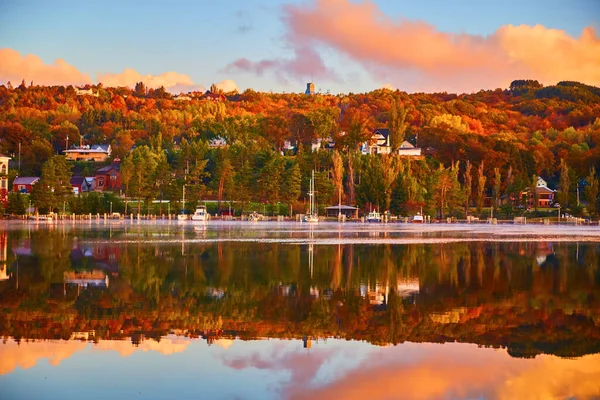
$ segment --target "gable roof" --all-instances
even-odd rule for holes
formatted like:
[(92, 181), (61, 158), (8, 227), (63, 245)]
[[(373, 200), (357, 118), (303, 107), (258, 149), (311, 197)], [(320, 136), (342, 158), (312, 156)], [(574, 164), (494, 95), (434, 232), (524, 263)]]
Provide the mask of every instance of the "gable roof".
[(82, 185), (85, 183), (87, 183), (85, 178), (80, 176), (75, 176), (70, 179), (70, 184), (73, 185)]
[(412, 145), (413, 144), (407, 141), (404, 141), (400, 146), (401, 149), (414, 149), (415, 147), (416, 146)]
[(120, 164), (118, 163), (113, 163), (96, 170), (95, 174), (100, 174), (107, 173), (114, 169), (115, 170), (120, 172)]
[(389, 129), (385, 128), (378, 128), (380, 129), (375, 129), (373, 132), (373, 134), (377, 134), (378, 133), (382, 135), (386, 140), (386, 142), (389, 136)]
[(0, 158), (5, 158), (10, 159), (11, 157), (5, 155), (0, 153)]
[(17, 184), (18, 185), (30, 185), (34, 184), (41, 179), (38, 177), (16, 177), (13, 182), (13, 185)]

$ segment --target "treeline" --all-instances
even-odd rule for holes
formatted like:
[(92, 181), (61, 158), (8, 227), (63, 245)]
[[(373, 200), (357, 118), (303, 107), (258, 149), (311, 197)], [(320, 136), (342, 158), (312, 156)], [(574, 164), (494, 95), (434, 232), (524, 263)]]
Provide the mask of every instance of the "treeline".
[[(600, 89), (575, 82), (561, 82), (554, 86), (544, 87), (536, 81), (514, 81), (508, 90), (483, 91), (473, 94), (411, 94), (383, 89), (364, 94), (315, 95), (246, 92), (225, 94), (225, 101), (195, 100), (176, 100), (163, 90), (90, 87), (97, 96), (77, 95), (74, 87), (0, 86), (0, 152), (20, 160), (20, 176), (44, 176), (43, 165), (69, 143), (110, 143), (115, 156), (122, 160), (124, 192), (127, 196), (148, 201), (156, 199), (179, 201), (184, 183), (193, 202), (208, 198), (238, 201), (242, 208), (247, 202), (285, 203), (301, 212), (311, 170), (316, 170), (318, 200), (321, 205), (337, 204), (340, 192), (344, 203), (402, 213), (425, 209), (432, 215), (464, 215), (472, 207), (482, 208), (485, 199), (500, 208), (500, 198), (515, 197), (539, 175), (564, 194), (562, 205), (579, 215), (586, 211), (576, 204), (587, 204), (587, 214), (596, 214), (598, 197), (596, 171), (600, 170)], [(359, 144), (369, 139), (374, 128), (389, 128), (392, 149), (398, 148), (404, 140), (431, 150), (427, 158), (412, 161), (391, 156), (363, 156), (358, 153)], [(337, 152), (311, 151), (311, 145), (319, 138), (325, 143), (330, 138)], [(60, 198), (39, 208), (59, 208), (67, 200)], [(218, 138), (226, 147), (214, 148), (207, 144)], [(297, 150), (285, 150), (286, 140), (295, 143)]]

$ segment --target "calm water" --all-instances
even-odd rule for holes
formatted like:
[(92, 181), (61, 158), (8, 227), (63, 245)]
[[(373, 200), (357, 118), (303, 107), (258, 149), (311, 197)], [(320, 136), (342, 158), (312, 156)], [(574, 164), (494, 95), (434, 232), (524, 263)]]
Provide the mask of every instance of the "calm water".
[(499, 399), (600, 398), (600, 228), (496, 227), (332, 224), (214, 223), (199, 225), (176, 223), (150, 224), (100, 223), (48, 224), (3, 223), (0, 228), (0, 388), (1, 399), (167, 399), (171, 398), (252, 399), (379, 399), (480, 398)]

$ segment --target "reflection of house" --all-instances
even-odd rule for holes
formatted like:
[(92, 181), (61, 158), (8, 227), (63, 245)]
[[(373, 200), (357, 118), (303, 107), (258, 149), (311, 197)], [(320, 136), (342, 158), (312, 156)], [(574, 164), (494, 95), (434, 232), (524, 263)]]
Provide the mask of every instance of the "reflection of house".
[(120, 163), (113, 163), (99, 169), (95, 172), (96, 190), (102, 191), (107, 190), (120, 189), (121, 185)]
[[(535, 189), (538, 199), (538, 206), (543, 207), (547, 207), (551, 206), (554, 201), (554, 197), (555, 191), (547, 187), (547, 182), (540, 177), (539, 178)], [(520, 193), (520, 198), (527, 198), (527, 203), (530, 207), (534, 206), (534, 199), (531, 193), (531, 188), (527, 188)]]
[(0, 233), (0, 281), (9, 279), (7, 272), (7, 251), (8, 243), (7, 245), (8, 240), (6, 231)]
[(419, 282), (419, 278), (400, 278), (397, 283), (397, 287), (396, 289), (398, 296), (403, 297), (408, 297), (415, 294), (418, 294), (420, 290)]
[(80, 271), (82, 272), (74, 271), (68, 271), (64, 273), (64, 284), (75, 284), (79, 286), (84, 288), (89, 286), (100, 287), (108, 287), (109, 283), (109, 278), (107, 274), (103, 271), (99, 270), (95, 270), (91, 271)]
[(220, 299), (224, 298), (225, 294), (224, 290), (212, 287), (208, 288), (207, 287), (206, 294), (207, 296), (214, 299)]
[(111, 153), (111, 149), (110, 145), (100, 144), (95, 145), (88, 145), (73, 147), (70, 149), (64, 151), (67, 160), (74, 161), (84, 161), (103, 162), (107, 160)]
[(553, 243), (539, 242), (537, 244), (535, 253), (536, 263), (540, 266), (546, 262), (548, 257), (549, 256), (554, 254)]
[(92, 330), (90, 331), (86, 331), (80, 332), (76, 331), (72, 332), (70, 337), (69, 340), (76, 340), (87, 341), (91, 338), (93, 339), (95, 336), (95, 332), (96, 331)]
[(33, 186), (41, 179), (38, 177), (16, 177), (13, 182), (13, 192), (22, 193), (31, 193)]
[(368, 299), (371, 305), (382, 305), (387, 303), (388, 296), (389, 292), (389, 287), (380, 283), (376, 283), (374, 289), (367, 284), (360, 284), (360, 290), (361, 296)]
[(0, 202), (6, 207), (8, 200), (8, 194), (9, 190), (8, 185), (8, 162), (11, 158), (1, 154), (0, 155)]

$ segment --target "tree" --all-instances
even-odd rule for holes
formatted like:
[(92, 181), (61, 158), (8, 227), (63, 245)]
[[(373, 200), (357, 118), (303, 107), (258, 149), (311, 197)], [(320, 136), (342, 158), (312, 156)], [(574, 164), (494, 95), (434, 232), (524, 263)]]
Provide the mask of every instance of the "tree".
[(569, 201), (570, 178), (569, 177), (569, 169), (565, 159), (561, 159), (560, 166), (560, 188), (557, 195), (560, 205), (564, 208), (568, 207)]
[(144, 145), (135, 148), (125, 160), (121, 170), (126, 169), (125, 173), (127, 177), (131, 177), (129, 185), (133, 186), (134, 190), (137, 193), (138, 205), (137, 213), (141, 214), (141, 199), (148, 201), (154, 197), (155, 180), (154, 180), (157, 167), (159, 162), (159, 158), (156, 153), (151, 150), (150, 147)]
[(11, 192), (8, 196), (8, 204), (6, 210), (7, 213), (13, 215), (24, 215), (26, 212), (26, 207), (23, 196), (17, 192)]
[(539, 195), (537, 189), (537, 185), (539, 178), (538, 174), (537, 176), (535, 173), (532, 177), (530, 188), (530, 197), (532, 200), (535, 212), (538, 208), (539, 199)]
[(484, 202), (485, 198), (485, 186), (487, 178), (484, 173), (484, 162), (482, 161), (478, 169), (477, 180), (476, 204), (478, 213), (480, 214), (483, 207)]
[(470, 200), (472, 191), (472, 176), (471, 171), (472, 167), (471, 162), (467, 159), (464, 175), (464, 189), (463, 189), (465, 196), (465, 216), (468, 217), (469, 213)]
[(385, 195), (385, 209), (388, 210), (390, 209), (392, 194), (393, 186), (397, 178), (399, 171), (398, 166), (398, 162), (397, 157), (387, 154), (389, 155), (382, 155), (381, 164), (381, 168), (383, 184)]
[(286, 168), (283, 182), (282, 193), (282, 199), (288, 203), (290, 212), (290, 217), (292, 217), (292, 207), (293, 203), (297, 200), (301, 193), (301, 176), (300, 169), (298, 163), (294, 163)]
[(597, 204), (598, 206), (599, 181), (596, 175), (596, 171), (594, 167), (592, 167), (589, 174), (586, 178), (585, 196), (587, 203), (587, 210), (590, 215), (595, 215), (598, 211)]
[(71, 175), (70, 166), (64, 156), (54, 156), (43, 164), (40, 180), (32, 189), (31, 198), (32, 203), (43, 213), (52, 212), (59, 206), (64, 204), (73, 194), (73, 189), (70, 183)]
[(441, 218), (444, 218), (446, 209), (452, 212), (453, 210), (461, 205), (463, 200), (459, 182), (457, 178), (458, 168), (458, 163), (457, 163), (449, 168), (445, 168), (441, 164), (438, 170), (434, 172), (431, 178), (431, 197)]
[(343, 165), (343, 161), (341, 156), (337, 150), (335, 150), (332, 156), (332, 160), (333, 164), (332, 173), (333, 182), (338, 199), (338, 203), (341, 204), (343, 192), (343, 174), (344, 170)]
[(493, 189), (494, 201), (492, 212), (492, 216), (493, 214), (493, 209), (497, 209), (498, 207), (498, 201), (500, 196), (501, 184), (501, 175), (499, 167), (495, 167), (494, 170), (494, 185)]
[(390, 113), (388, 123), (389, 134), (390, 144), (392, 148), (392, 152), (396, 152), (404, 140), (405, 133), (407, 126), (405, 121), (407, 113), (407, 109), (405, 109), (397, 99), (393, 99), (391, 103)]

